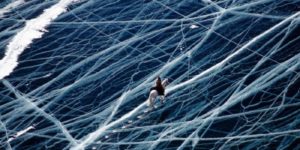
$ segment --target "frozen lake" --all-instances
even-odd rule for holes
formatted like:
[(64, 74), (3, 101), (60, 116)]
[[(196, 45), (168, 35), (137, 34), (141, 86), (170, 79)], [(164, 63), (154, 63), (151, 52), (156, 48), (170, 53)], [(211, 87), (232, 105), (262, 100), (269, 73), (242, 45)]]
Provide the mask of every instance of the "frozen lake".
[[(155, 150), (186, 149), (299, 149), (300, 135), (300, 60), (300, 0), (273, 0), (94, 0), (1, 0), (0, 6), (0, 149), (32, 150), (57, 149), (87, 150), (120, 149)], [(156, 109), (148, 112), (147, 100), (150, 88), (154, 85), (157, 76), (170, 81), (166, 89), (165, 105), (156, 100)]]

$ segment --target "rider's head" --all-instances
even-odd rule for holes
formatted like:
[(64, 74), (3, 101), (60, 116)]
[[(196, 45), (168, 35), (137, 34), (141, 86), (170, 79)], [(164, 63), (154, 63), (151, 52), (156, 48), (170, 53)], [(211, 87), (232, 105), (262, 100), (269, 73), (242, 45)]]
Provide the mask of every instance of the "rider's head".
[(161, 79), (158, 75), (156, 83), (159, 84), (161, 84)]

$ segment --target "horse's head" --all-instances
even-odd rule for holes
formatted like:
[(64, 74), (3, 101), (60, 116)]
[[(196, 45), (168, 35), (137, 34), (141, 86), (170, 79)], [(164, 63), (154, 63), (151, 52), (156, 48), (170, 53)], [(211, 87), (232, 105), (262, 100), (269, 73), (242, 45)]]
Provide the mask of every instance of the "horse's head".
[(169, 85), (169, 80), (168, 79), (164, 79), (163, 83), (162, 81), (162, 86), (165, 87)]

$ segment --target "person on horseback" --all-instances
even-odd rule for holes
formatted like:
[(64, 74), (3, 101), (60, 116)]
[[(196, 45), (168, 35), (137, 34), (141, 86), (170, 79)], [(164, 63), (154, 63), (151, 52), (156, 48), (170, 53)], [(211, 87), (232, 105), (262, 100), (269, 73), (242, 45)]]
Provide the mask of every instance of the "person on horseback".
[(151, 87), (149, 96), (148, 101), (148, 103), (151, 108), (154, 108), (154, 101), (158, 95), (159, 97), (160, 95), (160, 103), (162, 104), (164, 103), (165, 95), (165, 89), (168, 84), (168, 79), (166, 79), (162, 81), (161, 80), (161, 79), (158, 75), (155, 86), (153, 87)]

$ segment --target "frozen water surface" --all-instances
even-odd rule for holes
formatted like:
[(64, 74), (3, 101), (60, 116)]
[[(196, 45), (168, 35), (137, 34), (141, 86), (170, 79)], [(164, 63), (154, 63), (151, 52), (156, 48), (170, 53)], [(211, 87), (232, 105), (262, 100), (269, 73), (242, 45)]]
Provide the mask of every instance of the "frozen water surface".
[[(5, 0), (0, 3), (0, 149), (58, 149), (87, 150), (102, 149), (203, 149), (299, 149), (300, 135), (300, 91), (300, 48), (300, 1), (273, 0), (110, 0)], [(172, 81), (166, 90), (166, 103), (162, 106), (157, 99), (154, 111), (148, 111), (146, 99), (157, 75)]]

